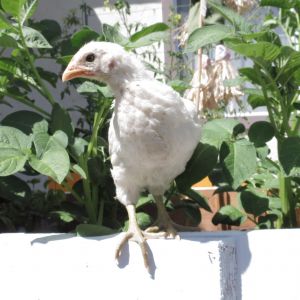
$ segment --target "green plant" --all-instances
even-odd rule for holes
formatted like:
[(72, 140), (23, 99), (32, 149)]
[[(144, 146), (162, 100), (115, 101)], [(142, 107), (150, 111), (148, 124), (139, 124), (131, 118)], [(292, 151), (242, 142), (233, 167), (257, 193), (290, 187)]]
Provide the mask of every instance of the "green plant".
[[(85, 43), (91, 40), (103, 40), (119, 43), (131, 52), (140, 47), (151, 45), (168, 37), (168, 25), (161, 23), (142, 28), (127, 37), (120, 33), (117, 26), (103, 25), (100, 34), (85, 26), (71, 35), (61, 29), (58, 23), (49, 19), (34, 23), (30, 18), (34, 13), (38, 4), (38, 0), (1, 0), (0, 21), (0, 45), (5, 56), (0, 58), (0, 92), (2, 104), (10, 105), (15, 101), (22, 103), (29, 109), (12, 112), (1, 120), (0, 133), (0, 188), (11, 192), (2, 194), (3, 200), (0, 204), (0, 221), (10, 230), (19, 230), (23, 221), (25, 229), (37, 231), (43, 222), (48, 224), (46, 230), (73, 229), (77, 224), (77, 231), (81, 234), (106, 234), (121, 230), (125, 220), (120, 206), (115, 199), (115, 189), (110, 173), (110, 165), (107, 141), (107, 129), (112, 110), (113, 96), (108, 87), (102, 84), (77, 80), (67, 86), (61, 94), (63, 99), (73, 86), (88, 102), (87, 108), (74, 108), (83, 114), (77, 127), (72, 121), (70, 112), (61, 106), (53, 95), (52, 90), (59, 80), (59, 75), (39, 67), (39, 59), (46, 59), (53, 64), (60, 64), (62, 68), (67, 65), (73, 54)], [(173, 194), (183, 193), (190, 199), (182, 204), (190, 216), (200, 219), (198, 205), (210, 210), (205, 199), (190, 189), (191, 185), (207, 175), (214, 166), (217, 158), (216, 150), (211, 146), (200, 144), (185, 172), (177, 178), (166, 196), (166, 204), (171, 210), (175, 207), (169, 202)], [(29, 189), (29, 185), (13, 174), (44, 175), (61, 185), (67, 193), (60, 191), (38, 191)], [(139, 202), (140, 222), (149, 222), (150, 218), (144, 205), (151, 202), (151, 197), (142, 196)], [(26, 223), (24, 217), (24, 211), (29, 211), (28, 216), (38, 216), (38, 222)], [(70, 181), (75, 174), (81, 178), (75, 185), (71, 186)], [(66, 226), (53, 226), (55, 222), (61, 222)], [(195, 166), (202, 168), (200, 174)], [(51, 109), (44, 109), (42, 103)], [(18, 186), (24, 187), (20, 192)], [(214, 156), (209, 156), (210, 151)]]
[[(212, 43), (223, 41), (228, 48), (252, 61), (252, 66), (238, 70), (242, 81), (251, 83), (251, 88), (245, 88), (244, 92), (248, 95), (248, 102), (253, 108), (266, 106), (270, 120), (252, 124), (247, 135), (243, 133), (242, 126), (227, 120), (218, 120), (207, 123), (204, 129), (204, 140), (208, 143), (217, 144), (220, 151), (218, 168), (211, 176), (212, 181), (219, 186), (219, 191), (228, 190), (236, 190), (239, 195), (240, 209), (232, 207), (223, 207), (214, 217), (213, 222), (220, 223), (239, 224), (249, 217), (260, 227), (296, 227), (295, 210), (299, 201), (299, 147), (300, 143), (299, 98), (299, 73), (300, 55), (298, 50), (299, 16), (300, 9), (298, 1), (285, 1), (261, 0), (260, 7), (271, 6), (278, 8), (278, 16), (267, 13), (264, 23), (260, 26), (251, 24), (248, 20), (229, 9), (214, 1), (209, 1), (210, 7), (223, 16), (226, 21), (222, 26), (218, 24), (210, 25), (194, 30), (189, 37), (186, 51), (195, 51), (200, 47), (204, 47)], [(273, 137), (277, 140), (279, 161), (273, 161), (268, 157), (269, 151), (267, 143)], [(277, 27), (283, 31), (284, 37), (278, 36)], [(287, 41), (286, 46), (282, 41)]]

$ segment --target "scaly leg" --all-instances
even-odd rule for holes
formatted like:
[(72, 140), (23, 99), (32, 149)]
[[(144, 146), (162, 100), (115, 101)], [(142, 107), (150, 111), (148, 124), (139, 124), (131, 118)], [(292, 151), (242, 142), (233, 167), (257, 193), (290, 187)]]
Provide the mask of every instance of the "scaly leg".
[(148, 247), (146, 240), (150, 238), (158, 238), (165, 237), (165, 233), (159, 233), (159, 234), (147, 232), (143, 232), (140, 228), (136, 220), (135, 211), (135, 206), (133, 205), (127, 205), (126, 208), (128, 213), (129, 221), (129, 225), (128, 230), (123, 237), (117, 247), (115, 254), (115, 258), (118, 260), (121, 254), (122, 249), (126, 243), (130, 240), (135, 242), (138, 243), (141, 249), (145, 267), (149, 272), (149, 263), (147, 247)]
[(185, 226), (176, 223), (172, 221), (164, 205), (162, 196), (154, 196), (157, 207), (157, 219), (153, 226), (147, 228), (146, 232), (155, 234), (155, 232), (158, 234), (162, 234), (161, 229), (165, 232), (166, 237), (180, 239), (180, 236), (178, 235), (178, 231), (200, 231), (199, 227)]

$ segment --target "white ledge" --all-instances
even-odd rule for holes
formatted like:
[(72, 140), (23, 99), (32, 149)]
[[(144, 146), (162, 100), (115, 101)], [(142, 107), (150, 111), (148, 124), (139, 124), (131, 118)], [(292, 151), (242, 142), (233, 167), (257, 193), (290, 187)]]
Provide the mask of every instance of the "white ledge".
[(131, 241), (122, 254), (119, 266), (114, 262), (114, 251), (120, 235), (90, 238), (83, 238), (68, 234), (0, 234), (0, 283), (0, 300), (76, 300), (153, 299), (204, 299), (209, 300), (224, 299), (228, 300), (241, 299), (300, 299), (298, 288), (298, 275), (300, 267), (299, 255), (300, 251), (300, 230), (265, 230), (263, 231), (203, 233), (181, 233), (182, 240), (149, 240), (151, 269), (151, 277), (144, 268), (139, 247)]

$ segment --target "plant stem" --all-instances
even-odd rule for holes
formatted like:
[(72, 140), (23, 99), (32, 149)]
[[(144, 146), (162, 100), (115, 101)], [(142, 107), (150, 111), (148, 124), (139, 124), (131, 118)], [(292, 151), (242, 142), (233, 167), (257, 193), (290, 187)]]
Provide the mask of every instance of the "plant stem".
[(288, 228), (297, 226), (296, 225), (295, 206), (295, 204), (293, 200), (293, 196), (291, 190), (291, 180), (290, 178), (285, 176), (282, 170), (279, 174), (279, 196), (281, 200), (282, 211), (283, 215), (283, 227), (288, 227)]
[(18, 24), (21, 41), (23, 47), (26, 55), (28, 59), (29, 63), (30, 66), (33, 73), (45, 96), (49, 103), (53, 106), (56, 102), (52, 95), (47, 88), (39, 74), (34, 64), (34, 61), (30, 52), (26, 44), (25, 38), (23, 32), (21, 23), (19, 22)]

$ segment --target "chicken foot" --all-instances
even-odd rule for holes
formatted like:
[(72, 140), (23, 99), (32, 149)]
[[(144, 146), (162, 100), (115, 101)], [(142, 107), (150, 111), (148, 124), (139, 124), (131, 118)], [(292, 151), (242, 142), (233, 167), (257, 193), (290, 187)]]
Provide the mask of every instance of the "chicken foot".
[(129, 219), (129, 224), (128, 231), (126, 232), (121, 240), (117, 246), (116, 250), (115, 255), (116, 260), (118, 260), (121, 254), (122, 250), (122, 249), (129, 240), (132, 241), (136, 242), (140, 247), (142, 254), (145, 268), (149, 271), (149, 260), (147, 247), (148, 247), (146, 240), (148, 239), (155, 238), (165, 238), (166, 236), (165, 232), (155, 233), (143, 231), (140, 228), (136, 220), (135, 213), (135, 206), (133, 205), (127, 205), (126, 208), (128, 213)]

